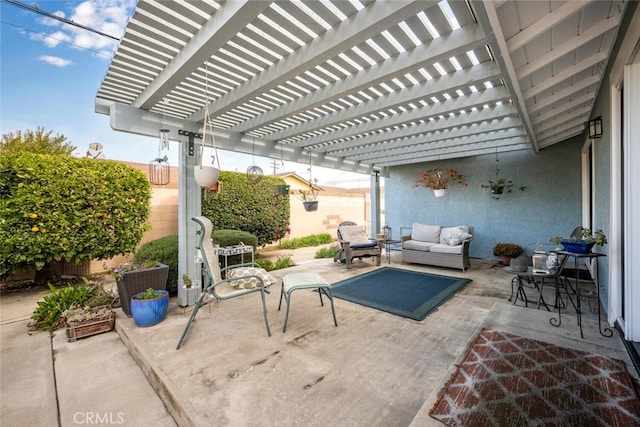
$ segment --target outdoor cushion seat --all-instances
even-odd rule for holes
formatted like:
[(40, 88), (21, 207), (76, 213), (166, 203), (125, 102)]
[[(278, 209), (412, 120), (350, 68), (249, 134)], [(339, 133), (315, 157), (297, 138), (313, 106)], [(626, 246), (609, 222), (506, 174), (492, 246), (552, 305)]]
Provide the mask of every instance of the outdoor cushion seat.
[(403, 248), (408, 249), (410, 249), (422, 251), (428, 251), (430, 250), (432, 246), (436, 245), (436, 243), (431, 242), (427, 242), (416, 240), (407, 240), (403, 242)]
[(448, 244), (435, 244), (430, 247), (430, 251), (434, 253), (462, 254), (462, 246), (461, 244), (454, 246), (452, 246)]

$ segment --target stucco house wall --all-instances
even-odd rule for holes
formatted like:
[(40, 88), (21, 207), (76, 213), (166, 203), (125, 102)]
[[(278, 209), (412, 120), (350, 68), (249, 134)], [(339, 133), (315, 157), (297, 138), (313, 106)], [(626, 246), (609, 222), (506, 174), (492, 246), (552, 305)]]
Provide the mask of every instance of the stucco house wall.
[[(529, 150), (504, 153), (499, 153), (500, 175), (514, 182), (513, 192), (496, 200), (481, 185), (495, 178), (496, 153), (472, 157), (431, 162), (390, 168), (390, 177), (386, 179), (386, 192), (385, 201), (387, 221), (395, 232), (402, 227), (410, 227), (414, 223), (449, 225), (474, 225), (475, 236), (470, 248), (470, 257), (475, 258), (493, 259), (493, 245), (499, 242), (514, 242), (532, 252), (538, 243), (547, 243), (550, 236), (568, 236), (575, 226), (581, 225), (580, 149), (582, 144), (580, 138), (575, 138), (547, 148), (536, 154)], [(420, 172), (435, 167), (456, 169), (467, 177), (467, 187), (453, 185), (442, 198), (436, 198), (431, 190), (423, 187), (412, 188)], [(525, 192), (517, 189), (521, 186), (527, 186)]]

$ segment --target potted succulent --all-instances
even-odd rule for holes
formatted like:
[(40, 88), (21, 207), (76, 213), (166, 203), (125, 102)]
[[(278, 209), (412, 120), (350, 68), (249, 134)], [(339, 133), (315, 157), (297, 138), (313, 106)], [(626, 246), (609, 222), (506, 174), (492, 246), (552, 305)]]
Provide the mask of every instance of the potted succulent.
[(132, 296), (137, 294), (149, 288), (157, 290), (166, 290), (168, 276), (169, 270), (169, 266), (156, 261), (148, 261), (141, 263), (125, 263), (111, 269), (110, 273), (116, 280), (120, 302), (123, 312), (129, 317), (131, 317), (130, 301)]
[(415, 183), (413, 188), (422, 187), (433, 189), (436, 197), (440, 197), (444, 196), (449, 185), (454, 184), (458, 184), (467, 187), (466, 176), (459, 173), (456, 169), (448, 168), (444, 171), (439, 168), (434, 168), (420, 173), (421, 177)]
[(558, 236), (552, 237), (549, 240), (550, 243), (557, 244), (561, 244), (564, 250), (568, 252), (580, 254), (587, 254), (591, 252), (594, 246), (602, 246), (608, 243), (607, 239), (602, 229), (599, 229), (593, 232), (588, 228), (583, 228), (580, 237), (573, 237), (562, 238)]
[(151, 326), (160, 322), (165, 318), (168, 308), (169, 296), (167, 290), (157, 290), (150, 288), (131, 297), (131, 314), (137, 326), (144, 327)]
[(497, 243), (493, 249), (493, 255), (502, 257), (503, 264), (507, 266), (511, 264), (511, 259), (519, 256), (525, 251), (520, 245), (513, 243)]

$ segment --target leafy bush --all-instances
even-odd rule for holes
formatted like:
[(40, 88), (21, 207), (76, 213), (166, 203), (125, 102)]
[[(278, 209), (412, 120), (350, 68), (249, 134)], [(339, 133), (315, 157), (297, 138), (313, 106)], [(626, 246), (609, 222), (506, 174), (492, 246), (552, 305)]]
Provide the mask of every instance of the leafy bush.
[(522, 254), (524, 250), (521, 246), (513, 243), (499, 243), (494, 246), (493, 251), (494, 255), (499, 256), (506, 256), (511, 258), (515, 258)]
[(313, 235), (297, 238), (290, 239), (282, 241), (279, 247), (283, 249), (295, 249), (305, 247), (319, 246), (319, 245), (331, 243), (333, 240), (330, 234), (326, 233), (321, 234)]
[[(218, 194), (202, 197), (202, 214), (212, 221), (214, 229), (224, 229), (241, 230), (256, 236), (258, 245), (263, 246), (287, 236), (290, 217), (290, 207), (289, 196), (276, 196), (276, 185), (284, 185), (284, 179), (265, 176), (256, 184), (249, 183), (245, 174), (235, 172), (221, 171), (219, 181), (223, 183), (223, 189)], [(243, 240), (246, 245), (250, 243)]]
[(0, 151), (0, 244), (0, 276), (10, 275), (19, 269), (36, 267), (36, 282), (44, 284), (51, 279), (49, 264), (54, 261), (106, 259), (133, 251), (144, 233), (149, 229), (148, 220), (150, 209), (150, 187), (146, 176), (141, 172), (122, 163), (67, 156)]
[(178, 235), (171, 235), (147, 242), (141, 246), (134, 254), (134, 263), (142, 263), (151, 260), (158, 261), (169, 266), (167, 282), (167, 290), (170, 296), (177, 296), (178, 288), (178, 257), (179, 243)]
[(315, 256), (316, 259), (327, 258), (333, 258), (336, 252), (339, 248), (338, 246), (334, 245), (332, 245), (332, 246), (319, 249), (316, 251)]
[(277, 270), (290, 267), (296, 265), (294, 261), (288, 256), (281, 256), (283, 257), (278, 257), (275, 263), (269, 258), (257, 258), (255, 262), (263, 268), (268, 271)]
[(218, 244), (222, 247), (237, 245), (241, 242), (247, 245), (254, 246), (254, 252), (258, 244), (258, 238), (250, 233), (239, 230), (221, 229), (219, 230), (213, 230), (211, 237), (213, 243)]
[(74, 306), (85, 307), (83, 306), (93, 307), (112, 304), (114, 297), (99, 284), (83, 279), (86, 283), (79, 285), (70, 285), (61, 288), (57, 288), (51, 284), (48, 284), (50, 294), (44, 297), (42, 301), (37, 302), (37, 307), (30, 318), (34, 321), (28, 325), (33, 329), (45, 330), (51, 332), (64, 326), (64, 319), (62, 315), (66, 310)]

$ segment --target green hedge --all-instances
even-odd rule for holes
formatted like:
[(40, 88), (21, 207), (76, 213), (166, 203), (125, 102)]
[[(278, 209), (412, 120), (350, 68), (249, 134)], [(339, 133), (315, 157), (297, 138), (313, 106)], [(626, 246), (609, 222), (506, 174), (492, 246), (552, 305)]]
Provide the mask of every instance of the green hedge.
[(226, 229), (241, 230), (256, 236), (258, 245), (263, 246), (274, 242), (286, 237), (289, 231), (290, 209), (289, 196), (276, 196), (276, 186), (285, 184), (284, 179), (265, 176), (256, 184), (249, 183), (245, 174), (235, 172), (221, 171), (219, 180), (222, 184), (222, 190), (218, 193), (207, 193), (204, 189), (202, 200), (202, 214), (211, 220), (215, 230)]

